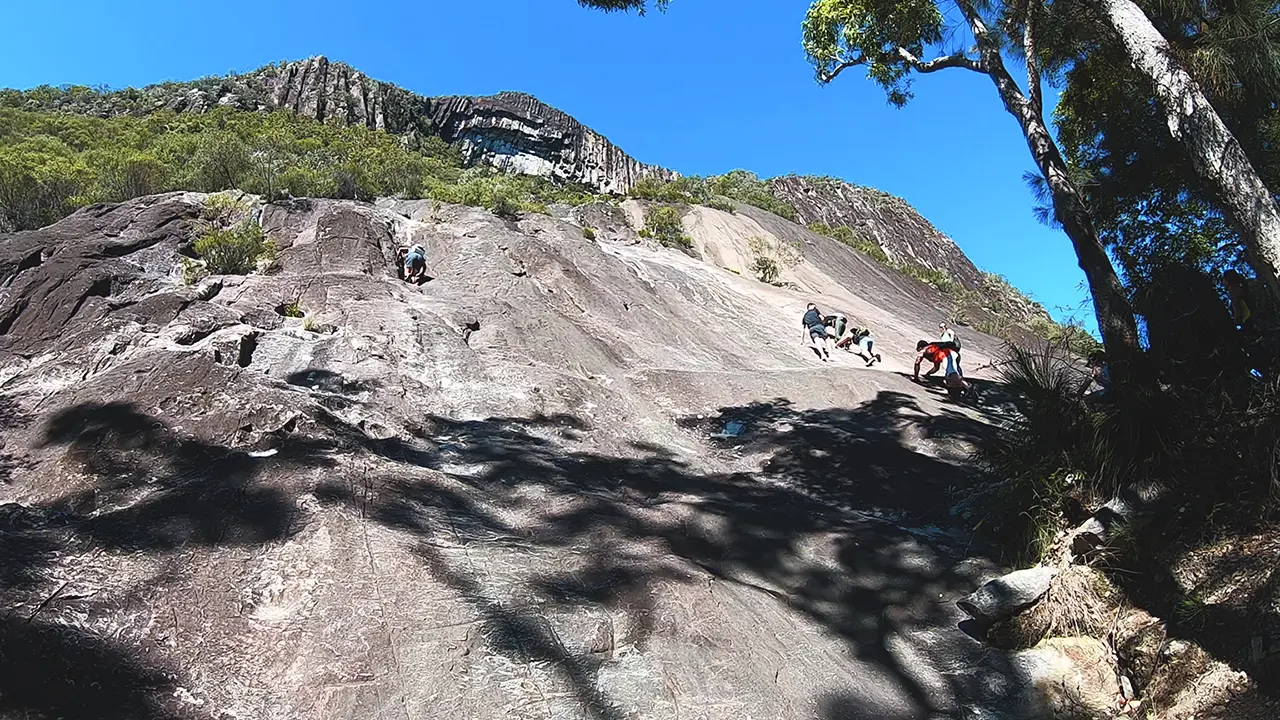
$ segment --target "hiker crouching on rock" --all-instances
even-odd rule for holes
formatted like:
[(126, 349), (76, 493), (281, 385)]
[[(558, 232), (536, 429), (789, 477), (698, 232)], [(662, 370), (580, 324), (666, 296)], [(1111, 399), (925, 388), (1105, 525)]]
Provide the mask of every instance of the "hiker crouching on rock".
[(924, 374), (926, 378), (936, 373), (945, 362), (944, 383), (948, 389), (958, 390), (964, 393), (972, 395), (975, 391), (971, 383), (964, 379), (955, 360), (956, 351), (951, 343), (933, 342), (922, 340), (917, 343), (917, 356), (914, 368), (913, 381), (920, 382), (919, 370), (922, 363), (927, 358), (934, 366)]
[(836, 343), (836, 347), (854, 353), (864, 360), (868, 367), (882, 360), (881, 355), (873, 351), (874, 340), (869, 329), (850, 326)]
[(408, 282), (420, 284), (426, 280), (426, 267), (425, 248), (420, 244), (416, 244), (411, 247), (398, 249), (398, 256), (402, 269), (401, 278)]
[(829, 361), (830, 355), (827, 345), (827, 329), (823, 316), (814, 303), (809, 303), (802, 319), (803, 334), (801, 344), (803, 345), (810, 344), (823, 361)]

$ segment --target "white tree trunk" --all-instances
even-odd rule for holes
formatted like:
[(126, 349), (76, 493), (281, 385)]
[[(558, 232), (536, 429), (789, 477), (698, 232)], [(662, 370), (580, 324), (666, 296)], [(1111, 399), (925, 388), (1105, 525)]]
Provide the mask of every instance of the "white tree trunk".
[(1217, 194), (1227, 214), (1249, 249), (1255, 270), (1276, 296), (1280, 298), (1280, 207), (1251, 164), (1239, 143), (1226, 126), (1194, 79), (1179, 63), (1167, 41), (1132, 0), (1092, 0), (1120, 37), (1131, 61), (1154, 82), (1156, 94), (1164, 109), (1171, 134), (1186, 146), (1197, 172)]

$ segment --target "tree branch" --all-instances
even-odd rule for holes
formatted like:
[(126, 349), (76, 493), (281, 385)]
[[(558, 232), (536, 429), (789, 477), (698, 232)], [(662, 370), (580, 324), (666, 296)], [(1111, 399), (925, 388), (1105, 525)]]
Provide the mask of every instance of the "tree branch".
[(853, 59), (843, 62), (830, 71), (819, 73), (819, 79), (822, 84), (827, 84), (834, 80), (838, 75), (846, 69), (856, 66), (866, 64), (867, 60), (865, 56), (861, 55)]
[(904, 48), (898, 48), (897, 53), (910, 67), (920, 73), (925, 74), (948, 68), (961, 68), (981, 73), (985, 72), (982, 67), (980, 62), (969, 57), (966, 52), (960, 52), (926, 61), (922, 61)]

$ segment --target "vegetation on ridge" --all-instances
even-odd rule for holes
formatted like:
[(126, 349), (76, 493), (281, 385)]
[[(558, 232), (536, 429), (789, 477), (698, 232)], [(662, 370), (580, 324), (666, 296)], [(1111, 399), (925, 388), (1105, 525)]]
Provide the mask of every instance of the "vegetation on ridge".
[(380, 196), (436, 199), (444, 202), (538, 212), (551, 202), (578, 204), (597, 199), (588, 189), (537, 177), (505, 174), (486, 167), (464, 168), (457, 150), (438, 138), (422, 138), (412, 148), (393, 135), (363, 127), (324, 124), (287, 112), (257, 113), (221, 108), (200, 115), (160, 111), (143, 117), (100, 118), (54, 113), (0, 109), (0, 228), (32, 229), (48, 225), (82, 206), (96, 202), (114, 202), (172, 190), (219, 191), (238, 188), (270, 199), (309, 196), (367, 200)]

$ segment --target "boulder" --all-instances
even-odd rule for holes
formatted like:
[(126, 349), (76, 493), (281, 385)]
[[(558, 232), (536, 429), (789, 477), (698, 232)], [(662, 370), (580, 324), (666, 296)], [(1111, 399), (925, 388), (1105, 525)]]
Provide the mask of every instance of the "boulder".
[(1029, 697), (1028, 705), (1039, 703), (1046, 717), (1076, 720), (1112, 719), (1122, 692), (1110, 650), (1101, 640), (1083, 637), (1057, 637), (1047, 639), (1032, 648), (1012, 654), (1012, 667), (1022, 681)]
[(1114, 644), (1122, 671), (1132, 680), (1135, 692), (1141, 694), (1151, 680), (1160, 659), (1160, 654), (1167, 636), (1167, 630), (1164, 622), (1143, 610), (1133, 610), (1121, 619), (1114, 630)]
[(1056, 568), (1041, 566), (1013, 572), (990, 581), (974, 592), (957, 602), (958, 606), (973, 618), (983, 623), (993, 623), (1009, 617), (1034, 604), (1047, 592), (1056, 572)]

